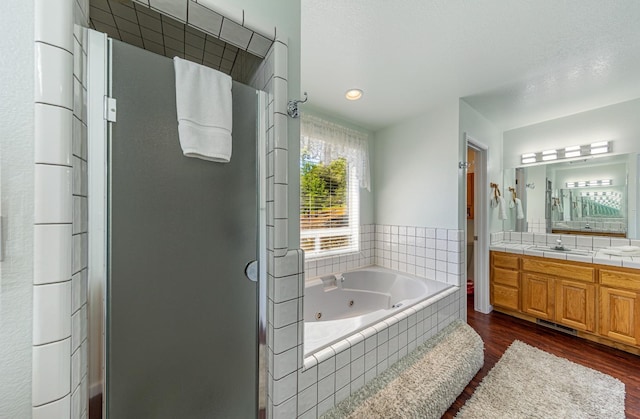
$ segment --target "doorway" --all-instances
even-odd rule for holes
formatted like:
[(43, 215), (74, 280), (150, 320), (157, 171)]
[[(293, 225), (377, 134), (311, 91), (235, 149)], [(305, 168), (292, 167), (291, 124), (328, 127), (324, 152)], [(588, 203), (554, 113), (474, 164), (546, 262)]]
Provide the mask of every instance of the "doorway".
[(467, 291), (474, 310), (486, 313), (491, 311), (489, 296), (489, 239), (487, 201), (488, 193), (483, 192), (488, 188), (487, 173), (487, 165), (488, 147), (469, 135), (465, 134), (467, 153), (466, 159), (468, 163), (466, 183), (466, 234), (465, 238), (466, 242), (466, 267)]
[(466, 239), (466, 291), (468, 296), (474, 294), (475, 260), (474, 249), (474, 238), (475, 234), (474, 221), (475, 204), (474, 206), (475, 188), (475, 150), (471, 147), (467, 146), (467, 156), (466, 160), (469, 164), (466, 175), (467, 179), (466, 194), (467, 198), (466, 205), (466, 226), (467, 230)]

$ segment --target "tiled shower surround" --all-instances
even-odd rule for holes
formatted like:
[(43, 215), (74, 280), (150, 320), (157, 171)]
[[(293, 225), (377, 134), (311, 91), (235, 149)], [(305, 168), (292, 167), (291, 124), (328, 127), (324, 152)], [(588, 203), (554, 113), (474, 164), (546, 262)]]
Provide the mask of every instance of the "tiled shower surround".
[(269, 391), (273, 406), (269, 407), (269, 418), (314, 418), (325, 412), (357, 390), (455, 319), (466, 317), (466, 297), (460, 288), (454, 288), (376, 324), (304, 359), (303, 331), (304, 327), (303, 311), (304, 279), (374, 264), (410, 274), (456, 285), (461, 284), (464, 260), (463, 231), (409, 226), (362, 225), (360, 233), (360, 252), (354, 255), (330, 257), (305, 262), (305, 275), (300, 273), (303, 262), (302, 252), (292, 252), (275, 262), (276, 277), (271, 279), (269, 285), (275, 291), (270, 293), (268, 346), (271, 377)]
[(87, 368), (87, 248), (88, 226), (87, 201), (87, 112), (86, 33), (83, 27), (88, 25), (89, 0), (36, 0), (35, 5), (35, 28), (36, 85), (34, 102), (35, 114), (35, 192), (33, 306), (32, 394), (33, 418), (87, 418), (88, 381)]

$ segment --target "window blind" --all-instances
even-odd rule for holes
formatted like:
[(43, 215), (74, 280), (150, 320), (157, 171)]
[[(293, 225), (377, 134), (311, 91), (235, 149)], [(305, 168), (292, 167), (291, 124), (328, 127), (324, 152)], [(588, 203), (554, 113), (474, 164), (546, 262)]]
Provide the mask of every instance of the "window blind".
[(300, 211), (301, 247), (309, 258), (328, 256), (359, 251), (359, 187), (355, 169), (349, 166), (346, 158), (338, 158), (325, 162), (311, 156), (306, 149), (301, 149), (301, 184)]

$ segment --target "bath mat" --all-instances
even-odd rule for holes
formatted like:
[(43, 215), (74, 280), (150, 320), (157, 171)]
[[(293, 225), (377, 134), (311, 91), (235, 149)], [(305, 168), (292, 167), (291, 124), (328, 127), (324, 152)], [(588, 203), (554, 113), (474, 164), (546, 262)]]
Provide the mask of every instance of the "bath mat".
[(610, 418), (625, 418), (625, 384), (615, 378), (548, 353), (519, 341), (515, 340), (492, 369), (482, 381), (472, 396), (457, 414), (456, 418), (508, 418), (512, 419), (525, 418)]
[(484, 363), (483, 342), (479, 335), (469, 326), (460, 320), (455, 320), (432, 338), (401, 359), (322, 417), (331, 419), (344, 418), (370, 419), (375, 418), (439, 418), (456, 399)]

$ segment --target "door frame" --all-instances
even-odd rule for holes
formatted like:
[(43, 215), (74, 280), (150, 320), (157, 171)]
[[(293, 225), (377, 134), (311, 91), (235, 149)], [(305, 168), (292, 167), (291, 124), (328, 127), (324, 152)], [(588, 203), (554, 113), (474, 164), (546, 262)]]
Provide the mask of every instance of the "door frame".
[[(484, 193), (487, 184), (487, 164), (489, 151), (489, 147), (485, 144), (479, 141), (467, 133), (465, 133), (465, 142), (467, 149), (471, 148), (475, 151), (474, 178), (474, 236), (478, 238), (474, 240), (474, 310), (487, 314), (492, 311), (489, 295), (489, 252), (488, 209), (487, 193)], [(464, 229), (466, 239), (467, 229), (465, 222)], [(467, 268), (467, 262), (465, 257), (465, 273)], [(466, 176), (465, 178), (465, 189), (466, 187)]]
[[(88, 84), (87, 89), (87, 121), (88, 133), (87, 142), (88, 188), (90, 192), (88, 198), (88, 272), (87, 294), (88, 302), (88, 358), (87, 362), (89, 386), (88, 399), (102, 395), (102, 417), (107, 418), (106, 407), (107, 392), (106, 387), (106, 344), (105, 340), (106, 322), (107, 264), (107, 181), (108, 156), (107, 147), (110, 134), (107, 120), (105, 116), (105, 99), (109, 94), (111, 72), (110, 43), (106, 34), (87, 29), (88, 34), (87, 63)], [(93, 371), (96, 362), (100, 362), (100, 374), (96, 377)]]

